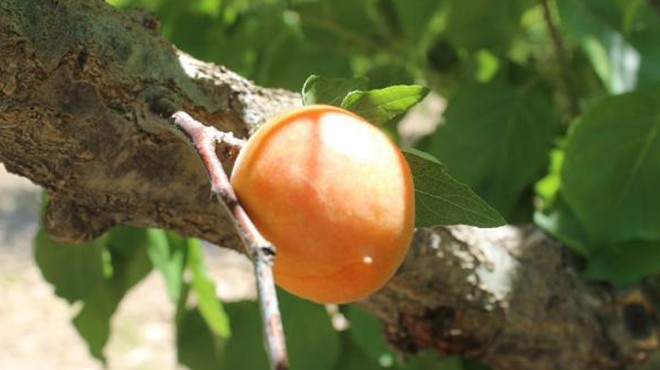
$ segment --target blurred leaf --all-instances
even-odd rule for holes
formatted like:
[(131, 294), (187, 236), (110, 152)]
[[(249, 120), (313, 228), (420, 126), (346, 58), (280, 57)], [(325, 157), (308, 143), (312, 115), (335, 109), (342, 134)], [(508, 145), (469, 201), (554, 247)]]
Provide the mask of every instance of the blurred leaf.
[(535, 90), (517, 89), (507, 85), (497, 84), (476, 85), (462, 89), (455, 98), (449, 101), (445, 115), (446, 123), (440, 126), (432, 138), (430, 151), (440, 159), (454, 176), (470, 186), (505, 217), (509, 217), (525, 189), (540, 177), (544, 169), (555, 131), (558, 126), (554, 118), (552, 108), (548, 98)]
[(282, 290), (278, 290), (278, 294), (288, 349), (292, 369), (310, 369), (319, 370), (332, 369), (337, 361), (339, 354), (339, 333), (332, 327), (329, 315), (323, 306), (294, 296)]
[(173, 233), (158, 229), (147, 229), (147, 236), (149, 240), (147, 249), (150, 259), (154, 266), (162, 275), (165, 281), (170, 300), (174, 304), (178, 302), (181, 292), (183, 281), (183, 271), (187, 251), (186, 241)]
[(542, 211), (536, 211), (534, 215), (534, 221), (537, 225), (551, 234), (575, 252), (587, 258), (590, 254), (590, 238), (586, 233), (583, 226), (561, 196), (558, 196), (554, 199), (551, 207)]
[(637, 92), (605, 99), (585, 113), (574, 125), (568, 141), (562, 173), (562, 194), (588, 232), (594, 239), (609, 242), (642, 239), (660, 239), (660, 199), (657, 195), (660, 182), (660, 107), (660, 94), (653, 92)]
[(355, 342), (350, 339), (346, 333), (341, 333), (341, 349), (338, 362), (336, 364), (333, 368), (333, 370), (380, 370), (390, 368), (393, 368), (390, 366), (381, 366), (378, 362), (368, 355), (355, 344)]
[(447, 17), (448, 23), (445, 34), (456, 47), (463, 47), (475, 51), (482, 48), (504, 51), (507, 47), (518, 29), (522, 12), (533, 2), (526, 0), (500, 0), (495, 2), (488, 0), (475, 0), (469, 1), (453, 0)]
[(113, 314), (126, 293), (153, 269), (147, 254), (148, 239), (146, 230), (126, 227), (117, 227), (108, 233), (107, 248), (110, 256), (112, 267), (112, 276), (105, 279), (103, 284), (84, 300), (84, 306), (73, 321), (75, 328), (87, 343), (91, 354), (98, 359), (105, 361), (103, 354), (103, 349), (109, 337), (109, 324)]
[(380, 126), (394, 118), (405, 113), (411, 108), (422, 100), (428, 94), (429, 89), (425, 87), (412, 85), (414, 86), (394, 86), (376, 90), (364, 91), (355, 91), (348, 94), (341, 103), (341, 107), (357, 114), (373, 124)]
[(51, 239), (42, 227), (38, 232), (34, 240), (35, 256), (36, 262), (45, 280), (54, 286), (56, 294), (71, 303), (86, 298), (95, 291), (103, 284), (104, 275), (103, 260), (103, 251), (107, 242), (107, 236), (100, 237), (91, 242), (82, 244), (66, 244), (57, 242)]
[(358, 308), (351, 305), (346, 308), (345, 312), (346, 316), (350, 323), (350, 327), (348, 333), (352, 341), (370, 358), (376, 363), (385, 364), (393, 364), (395, 360), (395, 354), (385, 341), (382, 323), (373, 316)]
[(335, 106), (339, 106), (345, 97), (351, 92), (357, 90), (365, 90), (367, 81), (364, 77), (350, 78), (328, 78), (316, 75), (311, 75), (306, 81), (303, 87), (302, 96), (305, 105), (318, 104), (327, 104)]
[(613, 1), (591, 0), (574, 1), (570, 0), (557, 0), (557, 6), (562, 19), (561, 26), (571, 31), (572, 35), (580, 41), (581, 46), (589, 58), (595, 70), (607, 88), (609, 92), (617, 94), (632, 90), (636, 87), (640, 62), (640, 56), (637, 50), (626, 40), (621, 32), (623, 18)]
[(398, 0), (394, 2), (397, 12), (398, 18), (406, 35), (412, 40), (416, 40), (424, 35), (429, 33), (429, 28), (433, 26), (432, 21), (439, 16), (440, 10), (448, 1), (446, 0), (416, 0), (413, 7), (409, 0)]
[(660, 273), (660, 241), (633, 241), (604, 246), (599, 246), (596, 248), (599, 252), (591, 258), (587, 267), (583, 274), (583, 277), (594, 280), (605, 280), (623, 287), (629, 286), (648, 276)]
[[(187, 310), (179, 314), (179, 322), (176, 335), (177, 357), (179, 363), (186, 366), (192, 370), (207, 370), (226, 369), (220, 366), (224, 347), (224, 342), (210, 332), (206, 322), (203, 318), (198, 310), (192, 310)], [(250, 357), (254, 355), (244, 351), (244, 357)], [(240, 367), (243, 369), (252, 369), (249, 367)]]
[[(256, 302), (245, 302), (228, 303), (224, 306), (230, 319), (232, 336), (226, 343), (222, 356), (220, 364), (216, 369), (269, 369), (269, 364), (267, 359), (263, 342), (261, 317)], [(283, 317), (288, 316), (285, 311), (281, 310)], [(287, 346), (290, 337), (287, 334)], [(306, 319), (296, 318), (306, 322)]]
[[(323, 306), (295, 297), (288, 293), (278, 289), (279, 301), (287, 343), (287, 347), (290, 363), (292, 369), (332, 369), (339, 356), (339, 334), (332, 328), (329, 317)], [(253, 302), (226, 303), (225, 308), (231, 320), (231, 328), (232, 336), (227, 342), (223, 357), (221, 369), (268, 369), (268, 364), (263, 345), (261, 319), (257, 304)]]
[(456, 180), (448, 173), (443, 165), (435, 158), (429, 154), (412, 149), (405, 149), (404, 154), (412, 170), (415, 186), (416, 226), (421, 227), (436, 225), (446, 225), (463, 224), (484, 227), (492, 227), (504, 225), (506, 222), (497, 211), (492, 208), (477, 195), (466, 185)]
[(208, 275), (204, 266), (203, 252), (201, 244), (196, 239), (186, 239), (188, 252), (188, 265), (192, 273), (192, 289), (195, 293), (197, 297), (199, 310), (204, 320), (213, 333), (219, 337), (227, 339), (231, 335), (229, 319), (220, 301), (216, 295), (216, 291), (214, 282)]
[(541, 197), (545, 205), (552, 203), (559, 191), (561, 181), (561, 177), (560, 175), (563, 164), (564, 156), (564, 149), (555, 148), (550, 153), (550, 163), (547, 175), (536, 183), (535, 186), (536, 193)]

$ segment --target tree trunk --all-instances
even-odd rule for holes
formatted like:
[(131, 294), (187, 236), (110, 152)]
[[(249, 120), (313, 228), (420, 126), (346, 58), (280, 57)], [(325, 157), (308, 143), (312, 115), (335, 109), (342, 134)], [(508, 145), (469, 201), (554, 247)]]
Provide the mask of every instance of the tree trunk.
[[(275, 114), (301, 104), (297, 93), (259, 87), (221, 66), (203, 63), (179, 51), (158, 35), (158, 21), (146, 12), (116, 10), (99, 0), (0, 0), (0, 159), (10, 171), (26, 177), (45, 188), (50, 199), (44, 225), (53, 236), (68, 243), (91, 240), (116, 224), (166, 228), (237, 250), (243, 250), (229, 215), (220, 203), (209, 201), (210, 191), (205, 172), (194, 152), (171, 130), (160, 114), (174, 108), (186, 111), (199, 120), (244, 138)], [(384, 289), (359, 303), (382, 320), (389, 342), (404, 354), (426, 348), (473, 357), (497, 369), (525, 370), (576, 369), (633, 369), (657, 347), (657, 333), (651, 326), (630, 324), (653, 322), (654, 314), (642, 295), (628, 295), (626, 299), (606, 286), (584, 282), (575, 273), (577, 261), (568, 251), (533, 226), (482, 229), (458, 226), (419, 230), (408, 257), (396, 276)], [(628, 320), (627, 312), (635, 312), (634, 320)]]

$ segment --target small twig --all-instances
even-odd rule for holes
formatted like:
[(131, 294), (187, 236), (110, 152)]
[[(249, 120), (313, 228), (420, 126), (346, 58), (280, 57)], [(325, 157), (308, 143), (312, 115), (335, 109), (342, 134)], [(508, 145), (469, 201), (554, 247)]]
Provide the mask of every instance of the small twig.
[(244, 145), (246, 141), (234, 138), (232, 134), (221, 132), (214, 128), (200, 123), (184, 112), (178, 111), (171, 116), (171, 121), (177, 129), (189, 139), (190, 143), (196, 150), (204, 164), (211, 182), (211, 188), (212, 194), (220, 198), (229, 209), (237, 221), (237, 227), (243, 239), (249, 255), (254, 265), (259, 297), (261, 315), (264, 323), (264, 340), (271, 366), (275, 370), (283, 370), (288, 369), (288, 363), (284, 337), (272, 271), (272, 266), (275, 256), (275, 247), (261, 235), (239, 202), (220, 161), (216, 153), (216, 147), (220, 148), (224, 162), (234, 161), (239, 151)]
[(571, 68), (563, 41), (559, 31), (553, 20), (548, 0), (540, 0), (543, 8), (544, 19), (548, 28), (560, 66), (562, 78), (563, 78), (566, 92), (569, 102), (569, 106), (571, 117), (572, 119), (580, 114), (579, 99), (571, 73)]

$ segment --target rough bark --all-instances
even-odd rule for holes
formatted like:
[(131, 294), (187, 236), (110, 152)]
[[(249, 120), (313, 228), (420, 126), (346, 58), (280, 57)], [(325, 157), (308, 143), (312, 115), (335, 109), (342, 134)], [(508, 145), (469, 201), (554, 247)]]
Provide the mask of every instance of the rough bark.
[[(144, 12), (119, 12), (99, 0), (0, 0), (0, 159), (10, 171), (26, 177), (47, 189), (50, 199), (44, 224), (52, 235), (64, 241), (86, 241), (119, 224), (168, 228), (230, 248), (242, 250), (229, 214), (220, 204), (210, 201), (209, 183), (197, 157), (158, 115), (180, 108), (200, 120), (245, 138), (271, 116), (301, 103), (297, 93), (259, 87), (222, 67), (203, 63), (175, 49), (158, 35), (158, 21)], [(641, 307), (634, 317), (652, 322), (652, 309), (643, 299), (623, 301), (610, 287), (580, 281), (575, 271), (575, 260), (564, 248), (533, 226), (492, 229), (453, 227), (418, 231), (411, 251), (396, 277), (378, 293), (360, 303), (383, 321), (389, 341), (404, 354), (431, 347), (444, 353), (458, 353), (475, 358), (497, 369), (633, 369), (657, 344), (656, 330), (633, 330), (622, 310)]]

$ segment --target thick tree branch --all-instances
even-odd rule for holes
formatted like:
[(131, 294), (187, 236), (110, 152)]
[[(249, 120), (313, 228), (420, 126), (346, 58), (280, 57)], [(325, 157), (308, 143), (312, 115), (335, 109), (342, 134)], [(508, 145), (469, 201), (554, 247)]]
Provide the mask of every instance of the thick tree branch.
[[(243, 138), (279, 111), (301, 104), (299, 96), (291, 92), (261, 88), (222, 67), (202, 63), (172, 47), (158, 35), (157, 22), (146, 13), (117, 11), (99, 0), (0, 0), (0, 159), (9, 170), (42, 185), (51, 196), (45, 224), (51, 235), (66, 241), (88, 241), (116, 224), (162, 227), (241, 251), (231, 214), (220, 204), (211, 201), (206, 172), (188, 146), (170, 130), (164, 113), (182, 109), (208, 124)], [(642, 336), (630, 329), (623, 309), (632, 305), (606, 286), (586, 283), (576, 276), (573, 260), (566, 250), (534, 227), (509, 227), (491, 230), (461, 227), (420, 230), (403, 267), (385, 288), (360, 304), (383, 320), (390, 343), (405, 353), (427, 348), (474, 357), (498, 369), (634, 369), (638, 360), (655, 349), (652, 330)]]

